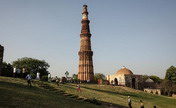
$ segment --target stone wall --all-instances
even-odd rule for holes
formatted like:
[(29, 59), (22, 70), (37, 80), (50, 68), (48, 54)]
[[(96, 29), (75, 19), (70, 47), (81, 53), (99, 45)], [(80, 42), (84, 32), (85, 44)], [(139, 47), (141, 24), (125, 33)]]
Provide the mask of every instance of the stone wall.
[(117, 83), (117, 85), (125, 86), (125, 79), (124, 75), (109, 75), (108, 74), (107, 79), (109, 82), (109, 84), (115, 84), (115, 77), (117, 80), (118, 85)]
[(156, 94), (161, 95), (161, 89), (154, 89), (144, 88), (144, 92)]
[(176, 98), (176, 94), (172, 94), (172, 97)]
[[(136, 75), (132, 74), (134, 75), (125, 75), (125, 83), (127, 84), (124, 84), (128, 87), (137, 89), (142, 90), (143, 90), (143, 83), (142, 85), (143, 80), (142, 75)], [(132, 79), (136, 80), (135, 81), (134, 87), (135, 86), (134, 88), (132, 84)]]
[(3, 59), (4, 47), (0, 45), (0, 76), (2, 72), (2, 65)]

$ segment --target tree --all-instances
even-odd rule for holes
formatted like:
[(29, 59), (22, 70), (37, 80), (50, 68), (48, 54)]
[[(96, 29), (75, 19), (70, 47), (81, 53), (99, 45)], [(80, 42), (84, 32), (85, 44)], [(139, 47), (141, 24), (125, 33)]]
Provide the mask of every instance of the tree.
[(72, 77), (73, 81), (78, 81), (78, 75), (77, 74), (73, 74)]
[(154, 81), (154, 82), (158, 83), (158, 84), (162, 82), (162, 78), (161, 80), (158, 76), (155, 75), (152, 75), (148, 77)]
[(69, 72), (67, 71), (65, 72), (66, 78), (68, 78)]
[(147, 75), (143, 75), (142, 78), (143, 76), (143, 81), (145, 81), (150, 77)]
[(41, 78), (42, 81), (48, 81), (48, 75), (43, 75)]
[(47, 75), (48, 75), (48, 73), (47, 69), (50, 67), (48, 63), (43, 60), (40, 60), (32, 58), (24, 57), (25, 58), (21, 58), (17, 60), (12, 62), (13, 67), (20, 68), (20, 69), (25, 68), (26, 70), (26, 72), (28, 72), (32, 74), (36, 75), (37, 72), (41, 73), (40, 74), (40, 76)]
[(149, 76), (147, 75), (143, 75), (143, 81), (145, 81), (149, 78), (153, 80), (154, 82), (159, 84), (160, 83), (162, 82), (162, 78), (161, 80), (158, 76), (154, 75)]
[(165, 80), (171, 81), (172, 83), (176, 84), (176, 67), (172, 66), (166, 70)]
[(164, 84), (165, 95), (167, 95), (171, 96), (173, 94), (171, 93), (176, 93), (176, 67), (172, 66), (170, 67), (166, 70), (166, 72)]
[(3, 76), (12, 77), (13, 75), (13, 69), (11, 64), (9, 63), (3, 62), (2, 73), (1, 75)]
[(99, 79), (106, 80), (106, 78), (104, 74), (100, 73), (95, 73), (94, 78), (95, 81), (98, 81)]

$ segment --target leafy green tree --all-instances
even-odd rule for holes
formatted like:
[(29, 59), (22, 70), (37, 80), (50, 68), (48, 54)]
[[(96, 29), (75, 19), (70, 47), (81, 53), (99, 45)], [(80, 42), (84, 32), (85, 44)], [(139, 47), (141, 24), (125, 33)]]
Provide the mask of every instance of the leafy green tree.
[(48, 75), (43, 75), (41, 78), (42, 81), (48, 81)]
[(3, 76), (12, 77), (13, 75), (13, 68), (11, 64), (9, 63), (3, 62), (2, 72), (1, 75)]
[(157, 83), (161, 83), (162, 82), (162, 78), (161, 80), (158, 76), (154, 75), (152, 75), (148, 77), (153, 80), (153, 81)]
[(164, 89), (165, 95), (171, 96), (173, 94), (171, 93), (176, 93), (176, 67), (172, 66), (170, 67), (166, 70), (166, 72), (164, 84)]
[(69, 72), (67, 71), (65, 72), (66, 78), (67, 78), (69, 74)]
[(99, 79), (106, 80), (106, 78), (104, 74), (100, 73), (95, 73), (94, 77), (94, 81), (96, 81), (96, 83)]
[(149, 77), (148, 75), (143, 75), (142, 78), (143, 76), (143, 81), (147, 80)]
[(73, 80), (76, 81), (78, 80), (78, 75), (77, 74), (73, 74), (72, 77)]
[(155, 75), (147, 76), (149, 75), (143, 75), (143, 81), (147, 80), (148, 78), (152, 79), (155, 83), (159, 83), (158, 84), (162, 82), (162, 79)]
[(173, 82), (175, 85), (176, 83), (176, 67), (172, 66), (166, 70), (166, 74), (165, 79), (166, 80)]
[(40, 76), (47, 75), (48, 75), (48, 73), (47, 69), (50, 67), (48, 63), (43, 60), (39, 60), (34, 58), (23, 57), (25, 58), (21, 58), (17, 60), (12, 62), (13, 67), (19, 68), (23, 69), (21, 68), (25, 68), (26, 70), (26, 72), (32, 73), (34, 74), (34, 78), (36, 74), (38, 71), (40, 74)]

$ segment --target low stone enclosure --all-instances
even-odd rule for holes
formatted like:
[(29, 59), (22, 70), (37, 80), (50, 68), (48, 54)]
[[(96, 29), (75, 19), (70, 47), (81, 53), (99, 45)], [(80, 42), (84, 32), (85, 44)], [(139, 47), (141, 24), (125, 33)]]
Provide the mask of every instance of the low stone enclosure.
[(176, 98), (176, 94), (172, 94), (172, 97)]
[(144, 92), (156, 94), (161, 95), (161, 89), (156, 89), (144, 88)]

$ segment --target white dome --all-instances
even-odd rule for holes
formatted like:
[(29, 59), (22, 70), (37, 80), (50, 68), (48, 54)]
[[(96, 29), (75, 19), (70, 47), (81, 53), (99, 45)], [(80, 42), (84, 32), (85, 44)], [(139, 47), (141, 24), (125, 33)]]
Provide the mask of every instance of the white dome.
[(148, 83), (153, 83), (154, 81), (152, 79), (148, 78), (148, 79), (144, 81)]

